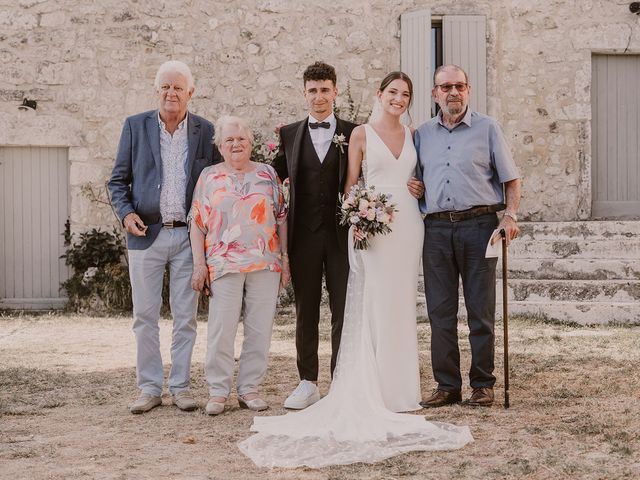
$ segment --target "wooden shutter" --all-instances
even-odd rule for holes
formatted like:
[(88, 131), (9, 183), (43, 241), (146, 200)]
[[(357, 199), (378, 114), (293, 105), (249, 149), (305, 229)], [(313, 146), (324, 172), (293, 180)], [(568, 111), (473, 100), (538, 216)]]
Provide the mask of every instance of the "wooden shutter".
[(431, 105), (430, 94), (432, 85), (430, 64), (431, 48), (430, 44), (431, 36), (431, 21), (430, 10), (426, 9), (406, 13), (401, 15), (401, 70), (408, 74), (412, 80), (414, 95), (412, 106), (410, 110), (413, 126), (417, 127), (431, 118), (430, 109)]
[(468, 73), (471, 90), (470, 106), (474, 111), (486, 113), (487, 82), (486, 69), (486, 20), (484, 16), (478, 15), (444, 15), (443, 20), (443, 64), (455, 64), (461, 67)]
[(69, 187), (68, 152), (67, 148), (32, 147), (0, 147), (0, 308), (51, 308), (63, 306), (65, 301), (60, 291), (60, 283), (68, 278), (68, 269), (60, 257), (64, 252), (64, 225), (69, 213)]

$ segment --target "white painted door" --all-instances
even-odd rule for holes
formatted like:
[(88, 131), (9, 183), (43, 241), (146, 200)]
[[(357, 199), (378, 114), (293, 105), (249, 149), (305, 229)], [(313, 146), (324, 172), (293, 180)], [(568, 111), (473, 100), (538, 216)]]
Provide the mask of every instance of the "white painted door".
[(35, 309), (57, 308), (64, 305), (65, 299), (60, 290), (60, 283), (68, 278), (68, 269), (60, 257), (64, 252), (64, 242), (63, 233), (69, 213), (69, 184), (68, 149), (56, 147), (0, 147), (0, 308)]
[(640, 55), (592, 55), (592, 85), (591, 89), (592, 111), (592, 215), (595, 218), (640, 218), (640, 94), (638, 88), (640, 76)]

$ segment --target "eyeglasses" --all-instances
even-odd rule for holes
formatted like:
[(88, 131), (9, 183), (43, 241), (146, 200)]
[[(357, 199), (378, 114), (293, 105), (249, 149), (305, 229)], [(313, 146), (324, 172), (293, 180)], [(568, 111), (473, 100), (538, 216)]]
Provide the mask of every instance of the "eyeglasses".
[(457, 83), (453, 84), (445, 84), (437, 85), (435, 86), (439, 88), (445, 93), (449, 92), (455, 87), (457, 91), (463, 93), (467, 91), (468, 89), (468, 84), (466, 83)]

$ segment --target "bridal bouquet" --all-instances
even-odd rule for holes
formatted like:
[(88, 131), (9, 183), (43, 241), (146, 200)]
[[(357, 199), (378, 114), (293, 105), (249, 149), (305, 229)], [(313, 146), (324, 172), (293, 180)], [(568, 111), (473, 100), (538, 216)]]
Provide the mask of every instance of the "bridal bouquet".
[(355, 239), (354, 244), (354, 248), (364, 250), (368, 248), (368, 239), (377, 234), (387, 234), (391, 232), (390, 225), (393, 221), (395, 209), (395, 205), (389, 202), (391, 196), (383, 193), (376, 193), (374, 186), (366, 187), (357, 184), (352, 186), (349, 192), (341, 197), (340, 221), (340, 225), (355, 226), (364, 237), (362, 240)]

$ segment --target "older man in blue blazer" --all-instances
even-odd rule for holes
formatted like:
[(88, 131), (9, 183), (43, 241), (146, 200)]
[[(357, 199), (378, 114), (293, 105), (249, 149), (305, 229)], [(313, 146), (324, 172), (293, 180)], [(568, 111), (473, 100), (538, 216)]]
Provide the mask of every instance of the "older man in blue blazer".
[(161, 404), (163, 385), (163, 366), (160, 350), (158, 321), (162, 302), (163, 275), (167, 264), (170, 270), (170, 304), (173, 320), (170, 370), (168, 384), (173, 403), (182, 410), (194, 410), (198, 406), (189, 391), (191, 357), (196, 335), (197, 293), (191, 289), (192, 259), (186, 222), (195, 185), (202, 170), (207, 166), (220, 160), (219, 155), (212, 142), (213, 126), (209, 121), (188, 112), (188, 104), (194, 92), (193, 77), (187, 64), (170, 60), (159, 67), (154, 83), (160, 108), (127, 118), (124, 124), (109, 185), (112, 202), (127, 232), (128, 255), (133, 301), (134, 329), (137, 345), (137, 379), (140, 395), (130, 407), (131, 413), (144, 413)]

